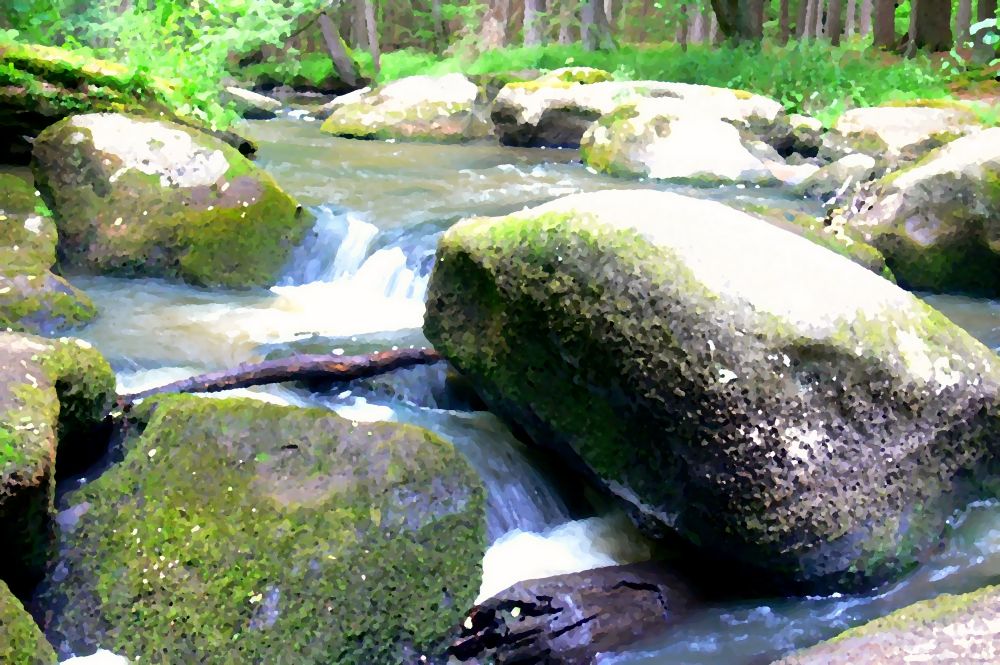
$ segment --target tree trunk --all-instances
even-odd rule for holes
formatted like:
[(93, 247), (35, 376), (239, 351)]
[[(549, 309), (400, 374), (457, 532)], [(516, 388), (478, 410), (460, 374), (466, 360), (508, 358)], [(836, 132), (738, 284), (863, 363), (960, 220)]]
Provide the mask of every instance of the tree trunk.
[(780, 0), (779, 13), (779, 36), (778, 38), (779, 44), (784, 45), (788, 42), (790, 34), (789, 0)]
[(558, 38), (558, 43), (562, 45), (568, 45), (572, 42), (571, 29), (571, 25), (573, 14), (570, 4), (572, 0), (560, 0), (560, 18)]
[(606, 50), (610, 50), (615, 48), (615, 44), (614, 37), (609, 16), (605, 10), (606, 6), (603, 0), (593, 0), (595, 7), (595, 24), (598, 48)]
[(951, 0), (913, 0), (911, 11), (916, 17), (915, 21), (911, 21), (911, 39), (915, 38), (915, 47), (937, 52), (950, 50), (953, 44), (951, 25), (951, 15), (952, 7)]
[[(984, 37), (991, 32), (988, 30), (980, 30), (973, 38), (973, 61), (980, 64), (984, 64), (990, 62), (994, 57), (996, 46), (984, 43)], [(997, 10), (997, 0), (978, 0), (977, 5), (977, 22), (995, 18)]]
[(689, 38), (689, 26), (687, 16), (689, 8), (687, 4), (681, 4), (679, 8), (679, 17), (675, 35), (676, 41), (680, 46), (682, 50), (686, 52)]
[(809, 11), (812, 0), (800, 0), (799, 8), (797, 16), (795, 35), (797, 40), (801, 41), (807, 39), (808, 35), (809, 16), (810, 17)]
[(890, 48), (894, 47), (896, 38), (895, 27), (895, 14), (896, 8), (894, 0), (875, 0), (874, 28), (874, 38), (873, 42), (875, 46), (885, 48)]
[(981, 21), (991, 19), (996, 17), (997, 9), (997, 0), (978, 0), (977, 5), (977, 21)]
[(327, 14), (323, 13), (317, 17), (325, 44), (337, 71), (339, 78), (348, 85), (354, 87), (357, 83), (356, 74), (354, 64), (344, 47), (339, 31)]
[(719, 44), (721, 37), (721, 31), (719, 27), (718, 17), (712, 9), (710, 20), (709, 35), (709, 42), (712, 46)]
[(365, 18), (369, 48), (372, 57), (374, 70), (376, 77), (380, 72), (380, 52), (376, 19), (374, 6), (372, 0), (364, 0)]
[(747, 30), (752, 41), (757, 42), (762, 41), (763, 37), (764, 13), (765, 0), (748, 0), (748, 14), (747, 19), (748, 23)]
[(874, 8), (873, 4), (873, 0), (861, 0), (860, 20), (859, 33), (862, 37), (867, 37), (871, 34), (872, 26), (872, 20)]
[(605, 18), (606, 18), (608, 25), (612, 30), (612, 34), (614, 34), (615, 19), (614, 0), (604, 0), (603, 6)]
[(542, 31), (541, 18), (540, 14), (542, 10), (541, 0), (525, 0), (523, 29), (525, 46), (537, 46), (542, 44)]
[(369, 51), (368, 32), (366, 17), (365, 0), (355, 0), (354, 4), (353, 21), (353, 28), (354, 44), (356, 48), (365, 51)]
[(439, 52), (443, 50), (447, 43), (447, 35), (444, 24), (443, 17), (441, 0), (432, 0), (432, 19), (434, 35), (435, 50)]
[(719, 26), (725, 36), (737, 42), (750, 41), (760, 41), (762, 36), (763, 20), (763, 0), (711, 0)]
[(814, 12), (814, 18), (813, 35), (816, 40), (824, 36), (824, 11), (826, 3), (825, 0), (814, 0), (815, 7)]
[(802, 40), (809, 41), (815, 37), (817, 5), (817, 0), (802, 0), (806, 7), (804, 21), (804, 25), (802, 31)]
[(904, 55), (907, 59), (915, 57), (917, 50), (917, 39), (919, 20), (919, 14), (924, 3), (919, 0), (911, 0), (910, 5), (910, 17), (906, 45)]
[(829, 5), (826, 23), (826, 34), (833, 46), (839, 46), (841, 38), (842, 28), (841, 22), (842, 0), (830, 0)]
[(118, 404), (125, 409), (137, 400), (159, 394), (206, 392), (217, 392), (254, 386), (303, 380), (308, 381), (343, 382), (375, 376), (397, 369), (440, 362), (442, 358), (437, 352), (429, 349), (405, 349), (358, 356), (320, 355), (303, 355), (255, 363), (244, 363), (231, 370), (209, 373), (177, 381), (137, 393), (118, 396)]
[(491, 0), (483, 19), (479, 35), (479, 49), (483, 51), (501, 48), (508, 44), (508, 22), (510, 11), (510, 0)]
[(962, 45), (969, 40), (969, 30), (971, 25), (972, 9), (972, 4), (971, 0), (959, 0), (955, 22), (955, 27), (954, 31), (956, 43)]
[(707, 25), (706, 17), (704, 12), (696, 8), (694, 16), (692, 20), (691, 26), (688, 38), (690, 43), (701, 44), (706, 41)]
[(857, 0), (848, 0), (846, 14), (846, 18), (845, 35), (852, 36), (856, 33)]

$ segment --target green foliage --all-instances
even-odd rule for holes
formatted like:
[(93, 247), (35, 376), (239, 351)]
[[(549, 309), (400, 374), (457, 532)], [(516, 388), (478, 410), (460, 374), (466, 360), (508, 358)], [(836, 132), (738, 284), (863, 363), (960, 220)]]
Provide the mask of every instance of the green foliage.
[(570, 65), (594, 67), (613, 72), (618, 79), (650, 79), (705, 84), (746, 90), (776, 98), (790, 111), (810, 113), (828, 121), (850, 107), (876, 105), (892, 99), (933, 99), (947, 96), (951, 73), (940, 69), (923, 55), (908, 61), (881, 54), (876, 57), (858, 45), (848, 45), (835, 49), (825, 42), (805, 42), (785, 46), (721, 48), (693, 45), (684, 52), (677, 44), (662, 44), (654, 46), (627, 45), (613, 51), (587, 52), (578, 45), (554, 45), (486, 51), (470, 62), (457, 56), (438, 58), (426, 52), (410, 50), (386, 54), (381, 62), (384, 81), (419, 73), (439, 75), (456, 71), (472, 74), (488, 74), (527, 69), (554, 69)]

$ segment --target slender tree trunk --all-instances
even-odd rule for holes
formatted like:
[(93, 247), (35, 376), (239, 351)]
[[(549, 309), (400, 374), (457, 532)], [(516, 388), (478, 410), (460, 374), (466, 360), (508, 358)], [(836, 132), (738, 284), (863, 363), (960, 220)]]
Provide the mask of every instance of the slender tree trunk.
[[(994, 58), (995, 46), (984, 43), (984, 38), (990, 31), (979, 31), (973, 38), (973, 58), (975, 62), (983, 64), (989, 62)], [(996, 17), (997, 7), (997, 0), (978, 0), (977, 5), (977, 22), (994, 18)]]
[(826, 3), (825, 0), (814, 0), (815, 4), (813, 35), (816, 40), (824, 36), (824, 11)]
[(603, 7), (605, 16), (609, 27), (612, 28), (612, 33), (615, 32), (614, 28), (616, 24), (616, 18), (614, 0), (604, 0)]
[(443, 17), (441, 0), (432, 0), (432, 19), (434, 35), (435, 50), (439, 52), (444, 48), (447, 42), (447, 36), (444, 24)]
[(799, 8), (797, 16), (795, 35), (797, 40), (801, 41), (808, 38), (808, 29), (810, 17), (809, 10), (813, 0), (800, 0)]
[(748, 0), (748, 22), (747, 31), (749, 36), (753, 41), (760, 42), (763, 38), (763, 30), (765, 9), (764, 11), (765, 0)]
[(790, 34), (789, 0), (780, 0), (779, 11), (779, 44), (784, 45), (788, 42)]
[(709, 43), (714, 46), (719, 44), (722, 38), (717, 15), (713, 10), (710, 17), (709, 38)]
[(568, 45), (572, 42), (571, 29), (571, 25), (573, 14), (571, 3), (574, 0), (560, 0), (560, 18), (558, 39), (558, 43), (562, 45)]
[(689, 28), (690, 28), (687, 17), (689, 9), (688, 5), (682, 3), (679, 8), (679, 12), (680, 14), (676, 30), (676, 41), (680, 46), (683, 52), (687, 50), (689, 36)]
[(689, 34), (689, 42), (697, 44), (701, 44), (706, 41), (707, 23), (705, 13), (697, 8), (693, 17)]
[(859, 34), (863, 37), (867, 37), (871, 34), (872, 26), (872, 20), (874, 8), (873, 4), (873, 0), (861, 0), (860, 21)]
[(977, 5), (977, 21), (981, 21), (995, 18), (997, 13), (997, 0), (978, 0)]
[(539, 46), (542, 42), (542, 29), (540, 12), (542, 11), (541, 0), (525, 0), (524, 11), (524, 20), (523, 29), (525, 46)]
[(842, 8), (842, 0), (830, 0), (828, 10), (826, 25), (826, 34), (833, 46), (839, 46), (842, 32), (841, 16)]
[(361, 50), (369, 51), (367, 20), (366, 19), (365, 0), (355, 0), (354, 4), (353, 21), (353, 29), (354, 43), (355, 47)]
[(366, 21), (369, 49), (372, 56), (374, 70), (377, 77), (381, 70), (380, 55), (378, 35), (378, 27), (376, 22), (375, 9), (372, 0), (364, 0), (365, 17)]
[(907, 59), (915, 57), (917, 50), (917, 41), (919, 18), (919, 13), (924, 3), (919, 0), (911, 0), (910, 5), (910, 15), (906, 45), (904, 55)]
[(892, 48), (895, 44), (896, 39), (895, 26), (895, 12), (896, 8), (894, 0), (875, 0), (874, 29), (874, 45), (878, 47), (887, 48)]
[(336, 26), (327, 14), (323, 13), (318, 16), (319, 24), (325, 44), (341, 80), (348, 85), (354, 87), (357, 83), (354, 64), (345, 48), (338, 30)]
[(969, 30), (971, 25), (972, 9), (972, 4), (971, 0), (959, 0), (956, 16), (954, 32), (955, 38), (957, 44), (963, 44), (969, 40)]
[(596, 49), (597, 40), (596, 36), (595, 19), (595, 3), (599, 0), (581, 0), (580, 15), (580, 27), (581, 41), (584, 49), (588, 51), (592, 51)]
[(817, 5), (817, 0), (802, 0), (806, 7), (804, 22), (804, 26), (802, 30), (802, 40), (809, 41), (815, 37)]
[(953, 45), (951, 26), (951, 13), (952, 9), (951, 0), (913, 0), (911, 11), (916, 17), (911, 23), (911, 40), (915, 41), (915, 47), (932, 51), (948, 51)]
[(857, 0), (848, 0), (846, 12), (846, 18), (845, 35), (852, 36), (856, 33)]

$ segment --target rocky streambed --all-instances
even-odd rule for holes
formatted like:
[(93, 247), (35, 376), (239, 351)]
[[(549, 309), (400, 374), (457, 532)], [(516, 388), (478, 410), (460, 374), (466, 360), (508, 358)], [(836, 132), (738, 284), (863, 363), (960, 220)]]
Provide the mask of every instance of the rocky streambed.
[[(993, 585), (1000, 581), (1000, 505), (996, 500), (997, 305), (989, 300), (911, 293), (897, 285), (994, 294), (990, 224), (998, 208), (996, 134), (957, 109), (906, 109), (913, 122), (902, 132), (897, 109), (852, 112), (829, 132), (755, 95), (675, 84), (617, 82), (598, 72), (574, 68), (492, 91), (456, 76), (432, 86), (422, 78), (340, 99), (316, 123), (283, 117), (242, 127), (259, 147), (255, 166), (224, 142), (185, 126), (116, 115), (72, 115), (36, 137), (33, 173), (14, 169), (2, 183), (7, 288), (0, 351), (4, 486), (0, 512), (13, 543), (1, 577), (20, 600), (4, 594), (5, 662), (50, 662), (109, 649), (136, 662), (468, 662), (663, 663), (853, 662), (876, 649), (895, 658), (934, 654), (935, 640), (959, 662), (995, 661)], [(230, 391), (220, 400), (191, 396), (152, 397), (123, 414), (114, 395), (249, 361), (306, 353), (346, 355), (431, 344), (450, 361), (339, 385), (294, 384)], [(26, 286), (41, 284), (73, 305), (34, 303)], [(881, 616), (887, 618), (812, 650), (800, 651)]]

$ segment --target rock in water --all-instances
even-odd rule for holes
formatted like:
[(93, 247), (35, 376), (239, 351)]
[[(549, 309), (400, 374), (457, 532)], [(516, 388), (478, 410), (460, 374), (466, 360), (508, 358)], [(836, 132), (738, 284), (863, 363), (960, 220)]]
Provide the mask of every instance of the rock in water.
[(918, 159), (929, 151), (954, 139), (983, 128), (969, 108), (958, 106), (947, 107), (921, 106), (883, 106), (853, 109), (841, 115), (831, 130), (824, 135), (819, 154), (827, 159), (836, 160), (853, 153), (861, 153), (877, 159), (882, 165), (895, 167), (902, 163)]
[(87, 445), (92, 443), (91, 458), (97, 458), (100, 448), (89, 435), (105, 416), (115, 396), (115, 377), (110, 367), (100, 354), (83, 341), (68, 339), (50, 340), (30, 335), (0, 333), (0, 536), (5, 544), (0, 556), (0, 574), (22, 594), (36, 582), (48, 557), (57, 454), (60, 460), (87, 457)]
[(366, 92), (358, 91), (344, 96), (348, 99), (334, 101), (331, 112), (321, 127), (322, 131), (351, 138), (397, 139), (448, 142), (456, 142), (486, 137), (489, 133), (489, 127), (479, 107), (482, 94), (478, 86), (461, 74), (451, 74), (441, 77), (417, 76), (400, 79)]
[(886, 663), (934, 663), (938, 665), (991, 665), (1000, 662), (1000, 587), (993, 586), (959, 596), (944, 594), (933, 599), (917, 603), (859, 627), (849, 630), (833, 639), (779, 661), (776, 665), (882, 665)]
[(735, 567), (746, 566), (776, 586), (812, 590), (850, 587), (883, 580), (911, 564), (940, 533), (959, 477), (972, 477), (992, 459), (998, 379), (996, 358), (988, 349), (912, 295), (855, 264), (804, 239), (718, 203), (653, 191), (609, 191), (571, 196), (506, 217), (471, 219), (454, 226), (443, 236), (431, 280), (424, 331), (430, 342), (470, 378), (493, 408), (520, 424), (536, 443), (549, 446), (631, 506), (640, 524), (653, 534), (671, 529)]
[(227, 86), (223, 92), (223, 102), (232, 104), (236, 110), (243, 118), (252, 119), (266, 120), (275, 118), (277, 113), (282, 107), (281, 102), (268, 96), (234, 86)]
[(0, 329), (47, 334), (53, 334), (89, 321), (96, 315), (96, 308), (86, 295), (50, 271), (56, 260), (56, 226), (41, 204), (32, 185), (17, 176), (0, 173)]
[(197, 285), (241, 287), (273, 284), (291, 252), (309, 228), (312, 219), (268, 175), (220, 140), (178, 124), (114, 114), (92, 114), (70, 117), (45, 130), (35, 141), (33, 155), (36, 183), (55, 214), (59, 235), (59, 256), (63, 264), (100, 273), (175, 278)]
[(598, 653), (618, 650), (663, 631), (686, 614), (693, 602), (693, 594), (681, 581), (653, 562), (597, 569), (518, 583), (475, 607), (468, 614), (449, 652), (459, 661), (558, 665), (589, 664)]
[(353, 423), (323, 409), (297, 409), (242, 399), (211, 400), (192, 396), (172, 396), (145, 403), (135, 412), (134, 435), (124, 442), (124, 460), (67, 498), (78, 518), (60, 533), (60, 560), (47, 580), (43, 601), (58, 609), (47, 630), (55, 643), (84, 654), (100, 645), (137, 662), (199, 662), (266, 663), (413, 664), (444, 653), (449, 632), (476, 598), (485, 546), (485, 511), (482, 484), (452, 445), (423, 429), (391, 423)]
[(54, 665), (58, 662), (55, 653), (32, 618), (4, 583), (0, 580), (0, 662), (11, 665)]
[(989, 296), (1000, 294), (1000, 229), (996, 223), (1000, 216), (1000, 128), (992, 128), (954, 141), (929, 154), (915, 165), (889, 175), (873, 184), (871, 201), (856, 202), (847, 221), (849, 227), (882, 252), (889, 266), (902, 284), (913, 288), (937, 291), (960, 291)]

